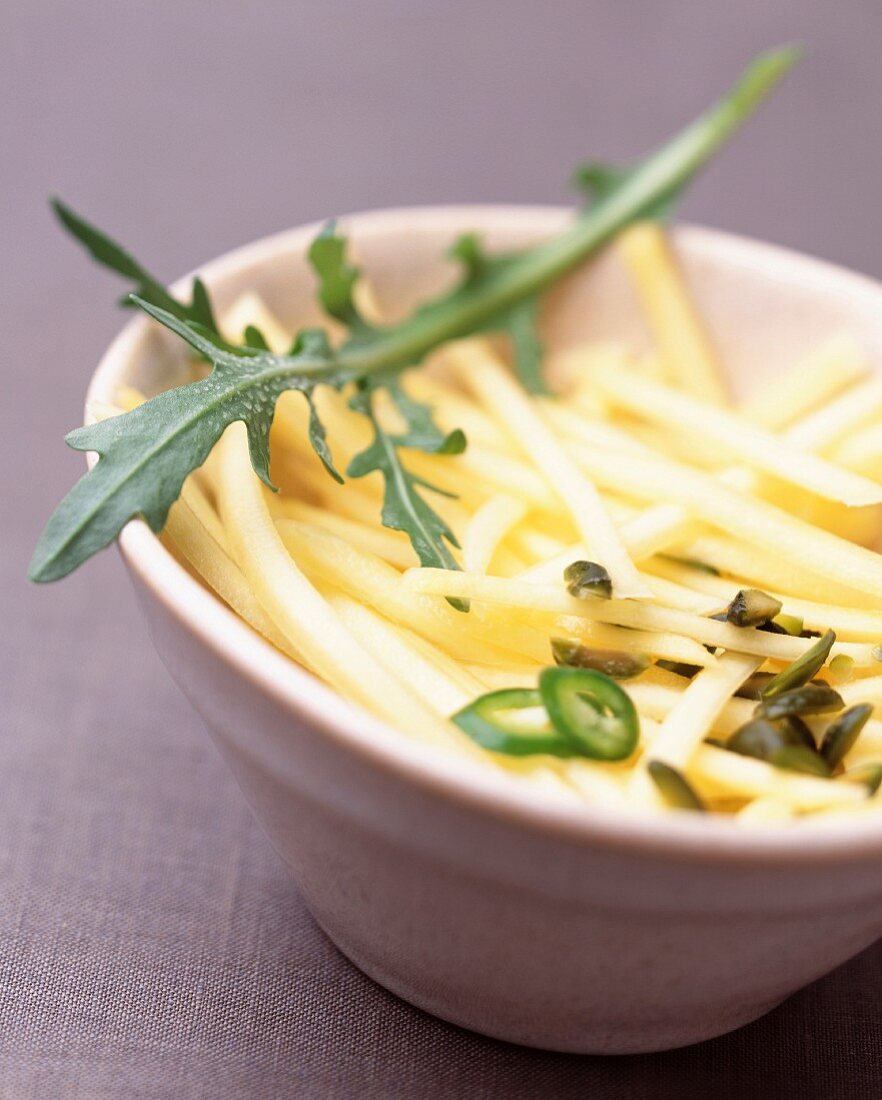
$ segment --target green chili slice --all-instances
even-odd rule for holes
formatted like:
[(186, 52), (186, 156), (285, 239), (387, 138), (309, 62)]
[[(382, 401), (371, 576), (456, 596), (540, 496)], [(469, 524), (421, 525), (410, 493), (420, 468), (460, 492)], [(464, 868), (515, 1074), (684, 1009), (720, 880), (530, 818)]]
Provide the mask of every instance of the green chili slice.
[(837, 691), (828, 684), (821, 682), (813, 682), (781, 692), (769, 697), (766, 690), (755, 712), (756, 716), (773, 720), (792, 715), (807, 715), (820, 714), (840, 710), (844, 707), (844, 701)]
[(651, 760), (648, 765), (648, 772), (658, 788), (666, 802), (673, 808), (697, 811), (705, 811), (705, 806), (701, 799), (687, 780), (678, 770), (659, 760)]
[(552, 724), (559, 733), (568, 739), (578, 753), (593, 759), (614, 761), (626, 759), (633, 753), (639, 738), (639, 721), (633, 701), (615, 681), (593, 669), (559, 667), (544, 669), (539, 678), (539, 690)]
[(827, 728), (821, 743), (821, 754), (832, 770), (840, 765), (847, 754), (854, 746), (862, 730), (874, 710), (871, 704), (863, 703), (851, 707), (838, 716)]
[(828, 630), (821, 638), (796, 660), (782, 670), (769, 681), (762, 693), (764, 699), (769, 699), (784, 692), (807, 683), (824, 665), (836, 638), (835, 632)]
[(598, 563), (582, 560), (573, 562), (565, 568), (563, 576), (568, 592), (576, 598), (596, 597), (608, 599), (612, 597), (612, 580), (606, 569)]
[(630, 679), (639, 675), (649, 667), (650, 659), (646, 654), (593, 648), (585, 646), (577, 641), (563, 638), (551, 638), (552, 653), (557, 666), (594, 669), (616, 680)]
[(490, 751), (516, 756), (547, 754), (560, 757), (571, 757), (578, 753), (572, 742), (549, 724), (545, 715), (537, 716), (537, 708), (543, 708), (542, 694), (536, 689), (504, 689), (485, 694), (452, 716), (452, 721), (480, 746)]

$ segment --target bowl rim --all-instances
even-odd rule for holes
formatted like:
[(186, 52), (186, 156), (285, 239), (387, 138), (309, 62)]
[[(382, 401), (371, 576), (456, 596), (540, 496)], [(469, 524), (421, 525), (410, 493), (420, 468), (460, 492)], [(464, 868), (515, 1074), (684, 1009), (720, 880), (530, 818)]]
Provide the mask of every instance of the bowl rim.
[[(344, 750), (437, 798), (553, 838), (652, 854), (674, 860), (764, 864), (794, 864), (861, 861), (882, 855), (882, 814), (745, 824), (720, 816), (672, 811), (663, 815), (630, 813), (611, 807), (540, 800), (500, 770), (472, 768), (445, 750), (416, 741), (345, 698), (278, 651), (181, 566), (142, 519), (132, 519), (121, 532), (118, 543), (124, 562), (143, 587), (186, 629), (217, 656), (297, 718), (309, 722)], [(343, 215), (338, 221), (366, 236), (381, 236), (414, 225), (457, 233), (466, 228), (512, 228), (512, 219), (538, 233), (553, 233), (573, 214), (569, 207), (527, 204), (468, 204), (401, 207)], [(680, 225), (674, 235), (689, 248), (775, 269), (784, 276), (799, 269), (800, 279), (826, 284), (835, 281), (841, 290), (882, 306), (882, 282), (797, 251), (735, 234), (692, 225)], [(189, 290), (189, 279), (197, 271), (208, 285), (264, 264), (277, 255), (305, 248), (324, 224), (316, 222), (275, 233), (225, 253), (174, 282), (175, 291)], [(129, 322), (109, 345), (91, 378), (86, 397), (86, 421), (92, 402), (112, 401), (113, 388), (127, 377), (127, 368), (151, 320), (141, 316)], [(86, 458), (92, 466), (98, 458), (91, 452)]]

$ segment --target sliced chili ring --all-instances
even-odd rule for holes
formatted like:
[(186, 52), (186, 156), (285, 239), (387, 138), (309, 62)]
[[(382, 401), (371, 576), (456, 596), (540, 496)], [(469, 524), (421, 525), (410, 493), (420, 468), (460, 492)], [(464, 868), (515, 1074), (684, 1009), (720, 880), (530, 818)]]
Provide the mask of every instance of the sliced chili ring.
[(481, 696), (452, 716), (452, 721), (480, 746), (490, 751), (516, 756), (547, 754), (560, 757), (570, 757), (578, 754), (579, 750), (570, 739), (564, 736), (551, 724), (538, 725), (533, 714), (524, 713), (543, 707), (543, 697), (538, 689), (502, 689)]
[(635, 706), (627, 693), (611, 678), (593, 669), (558, 667), (544, 669), (539, 678), (539, 689), (551, 722), (557, 731), (570, 741), (576, 753), (593, 759), (614, 761), (626, 759), (633, 753), (639, 738), (639, 721)]

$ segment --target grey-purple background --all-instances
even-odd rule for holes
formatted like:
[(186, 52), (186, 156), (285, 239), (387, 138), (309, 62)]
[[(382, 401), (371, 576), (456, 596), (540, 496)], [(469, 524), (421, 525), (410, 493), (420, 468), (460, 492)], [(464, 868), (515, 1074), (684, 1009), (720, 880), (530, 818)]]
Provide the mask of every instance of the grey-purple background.
[(484, 1040), (433, 1020), (386, 995), (342, 960), (313, 926), (290, 879), (247, 814), (237, 790), (150, 648), (121, 567), (110, 552), (62, 584), (36, 590), (23, 577), (42, 522), (83, 465), (61, 442), (64, 431), (79, 422), (85, 381), (123, 319), (112, 306), (119, 284), (96, 270), (51, 223), (44, 200), (53, 190), (124, 240), (160, 274), (171, 277), (239, 243), (302, 221), (369, 207), (464, 200), (565, 201), (570, 168), (582, 157), (636, 158), (722, 90), (756, 49), (799, 38), (810, 50), (801, 70), (696, 186), (685, 216), (804, 249), (882, 276), (882, 7), (877, 0), (564, 0), (530, 3), (516, 0), (0, 0), (0, 330), (3, 340), (0, 492), (0, 1097), (352, 1097), (713, 1096), (863, 1098), (882, 1094), (882, 950), (875, 948), (762, 1021), (732, 1036), (682, 1053), (616, 1060), (547, 1055)]

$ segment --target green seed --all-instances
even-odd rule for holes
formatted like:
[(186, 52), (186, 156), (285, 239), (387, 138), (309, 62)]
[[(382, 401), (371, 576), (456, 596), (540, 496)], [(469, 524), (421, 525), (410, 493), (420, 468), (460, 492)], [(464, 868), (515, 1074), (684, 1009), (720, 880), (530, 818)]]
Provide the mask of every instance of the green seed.
[(612, 596), (612, 584), (611, 577), (603, 566), (594, 562), (580, 560), (572, 563), (565, 568), (563, 576), (569, 593), (576, 598), (598, 597), (608, 599)]
[(733, 752), (763, 760), (770, 760), (772, 756), (792, 743), (780, 729), (767, 720), (759, 718), (746, 723), (733, 733), (725, 743), (725, 747)]
[(844, 702), (838, 692), (829, 685), (822, 682), (813, 682), (776, 694), (770, 698), (765, 693), (755, 712), (756, 716), (774, 720), (791, 715), (811, 715), (840, 710), (844, 707)]
[(772, 674), (767, 672), (755, 672), (736, 690), (735, 694), (737, 697), (760, 701), (763, 690), (772, 678)]
[(725, 615), (727, 621), (739, 627), (757, 627), (767, 623), (781, 612), (782, 605), (780, 601), (757, 589), (741, 589), (736, 595), (728, 606)]
[(806, 683), (822, 668), (836, 639), (836, 634), (829, 629), (821, 638), (796, 660), (782, 670), (770, 680), (763, 692), (763, 698), (768, 699)]
[(576, 641), (562, 638), (552, 638), (551, 643), (552, 654), (557, 665), (566, 667), (594, 669), (616, 680), (624, 680), (639, 676), (652, 662), (646, 654), (591, 648)]
[(790, 745), (780, 750), (771, 757), (769, 762), (777, 767), (806, 774), (829, 778), (831, 773), (830, 767), (817, 751), (801, 745)]
[(851, 707), (840, 715), (828, 727), (823, 738), (820, 751), (830, 768), (834, 769), (840, 765), (847, 754), (854, 746), (862, 730), (874, 710), (871, 704), (863, 703)]
[(693, 788), (680, 771), (661, 761), (653, 760), (648, 765), (648, 772), (658, 788), (667, 804), (673, 808), (697, 811), (705, 811), (705, 805)]
[(798, 715), (792, 714), (780, 719), (777, 724), (782, 733), (786, 735), (789, 744), (802, 745), (817, 752), (817, 744), (814, 736), (808, 725)]

